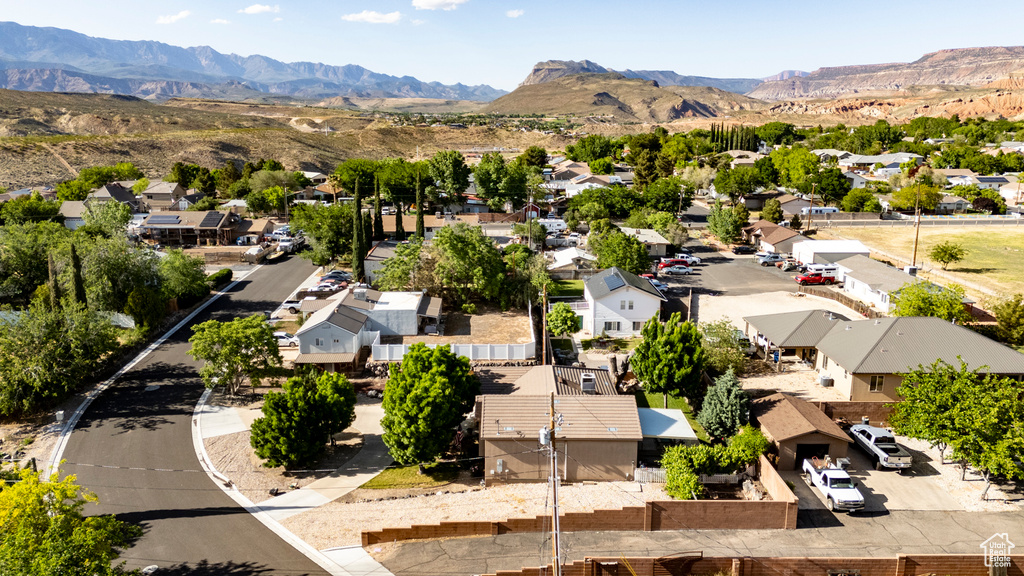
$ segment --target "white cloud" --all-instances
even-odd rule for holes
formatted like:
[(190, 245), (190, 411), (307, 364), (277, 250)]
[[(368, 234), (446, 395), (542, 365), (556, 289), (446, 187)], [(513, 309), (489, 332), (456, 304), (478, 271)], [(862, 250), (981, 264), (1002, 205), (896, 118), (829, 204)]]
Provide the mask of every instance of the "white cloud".
[(272, 13), (277, 13), (281, 11), (278, 5), (271, 6), (269, 5), (254, 4), (245, 8), (238, 10), (239, 13), (249, 14)]
[(524, 14), (524, 10), (518, 9), (513, 9), (515, 10), (510, 10), (506, 12), (506, 16), (510, 18), (517, 18), (523, 15)]
[(410, 21), (414, 26), (420, 26), (426, 23), (426, 21), (424, 20), (418, 19), (414, 19)]
[(211, 24), (220, 24), (225, 25), (230, 24), (230, 21), (229, 21), (225, 19), (215, 19), (210, 21)]
[(456, 9), (458, 5), (463, 4), (469, 0), (412, 0), (412, 6), (418, 10), (444, 10), (448, 11)]
[(360, 22), (378, 24), (392, 24), (398, 22), (401, 18), (401, 13), (397, 11), (387, 13), (383, 13), (367, 10), (357, 13), (342, 15), (343, 20), (351, 22)]
[(183, 10), (177, 14), (171, 15), (166, 15), (158, 17), (156, 24), (172, 24), (187, 17), (192, 13), (188, 10)]

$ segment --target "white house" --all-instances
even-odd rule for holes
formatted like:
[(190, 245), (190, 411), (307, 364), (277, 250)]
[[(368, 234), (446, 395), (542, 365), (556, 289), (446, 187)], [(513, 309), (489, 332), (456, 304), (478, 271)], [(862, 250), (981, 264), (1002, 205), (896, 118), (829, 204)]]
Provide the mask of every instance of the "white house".
[(836, 261), (841, 274), (844, 292), (883, 313), (888, 314), (893, 307), (892, 296), (901, 288), (907, 284), (921, 282), (922, 280), (901, 270), (870, 258), (864, 255), (856, 255)]
[(60, 213), (64, 218), (64, 226), (72, 231), (85, 224), (84, 214), (88, 210), (84, 201), (64, 201), (60, 207)]
[(576, 279), (581, 271), (588, 273), (597, 268), (597, 257), (587, 252), (576, 247), (568, 247), (568, 248), (546, 253), (552, 255), (551, 261), (547, 267), (549, 273), (553, 278), (568, 279)]
[(633, 336), (638, 335), (646, 321), (659, 314), (662, 305), (667, 299), (650, 281), (617, 267), (613, 267), (596, 274), (584, 282), (584, 291), (585, 309), (580, 310), (583, 318), (582, 329), (593, 335), (606, 334), (610, 336)]

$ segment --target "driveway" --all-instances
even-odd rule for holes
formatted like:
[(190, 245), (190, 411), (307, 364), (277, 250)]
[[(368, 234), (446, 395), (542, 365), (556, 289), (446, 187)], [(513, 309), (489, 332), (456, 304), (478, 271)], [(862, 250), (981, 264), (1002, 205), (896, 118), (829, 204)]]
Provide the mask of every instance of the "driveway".
[(752, 255), (735, 255), (730, 252), (720, 252), (691, 241), (686, 246), (696, 256), (701, 257), (702, 263), (694, 267), (694, 273), (686, 276), (669, 276), (659, 273), (658, 278), (673, 288), (681, 288), (681, 294), (685, 295), (689, 288), (705, 293), (712, 293), (726, 295), (749, 295), (767, 292), (783, 291), (796, 292), (797, 286), (791, 273), (785, 273), (773, 267), (762, 267), (754, 263)]
[(919, 452), (914, 454), (914, 464), (912, 469), (901, 474), (893, 470), (874, 470), (872, 463), (860, 449), (851, 444), (848, 456), (851, 460), (850, 475), (857, 482), (862, 493), (865, 497), (865, 512), (876, 512), (902, 510), (922, 511), (937, 510), (963, 510), (962, 506), (938, 484), (939, 473), (927, 456)]
[[(120, 556), (129, 569), (159, 565), (162, 573), (212, 575), (284, 574), (297, 575), (325, 574), (320, 567), (275, 534), (212, 483), (197, 461), (192, 441), (193, 410), (204, 389), (198, 375), (198, 364), (186, 355), (191, 330), (186, 326), (171, 336), (92, 403), (70, 436), (60, 472), (77, 475), (80, 484), (97, 494), (100, 504), (87, 506), (88, 514), (115, 514), (121, 519), (141, 525), (145, 534)], [(193, 320), (192, 325), (211, 319), (226, 320), (247, 314), (274, 309), (315, 268), (306, 261), (293, 257), (255, 271)]]

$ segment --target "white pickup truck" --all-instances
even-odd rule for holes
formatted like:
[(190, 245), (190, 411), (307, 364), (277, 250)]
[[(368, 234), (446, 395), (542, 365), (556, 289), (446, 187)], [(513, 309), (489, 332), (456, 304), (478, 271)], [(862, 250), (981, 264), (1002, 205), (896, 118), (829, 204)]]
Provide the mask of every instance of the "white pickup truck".
[(827, 508), (831, 511), (857, 511), (863, 509), (865, 505), (864, 497), (857, 488), (856, 484), (844, 469), (836, 465), (827, 456), (823, 461), (816, 458), (805, 459), (803, 465), (804, 479), (812, 486), (817, 488), (825, 498)]
[(903, 448), (897, 444), (893, 435), (886, 429), (863, 424), (851, 426), (850, 433), (858, 446), (865, 451), (874, 462), (876, 471), (885, 468), (895, 469), (899, 472), (912, 467), (912, 456)]

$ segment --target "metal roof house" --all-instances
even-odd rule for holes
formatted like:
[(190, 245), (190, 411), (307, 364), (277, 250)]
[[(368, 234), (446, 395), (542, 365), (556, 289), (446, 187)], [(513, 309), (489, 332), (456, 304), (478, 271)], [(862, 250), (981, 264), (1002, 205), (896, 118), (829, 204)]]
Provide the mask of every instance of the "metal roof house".
[[(864, 255), (854, 255), (837, 261), (836, 265), (842, 274), (843, 291), (883, 313), (889, 313), (893, 307), (893, 297), (906, 285), (924, 282), (938, 290), (942, 288), (887, 264), (874, 260)], [(963, 303), (969, 307), (974, 304), (974, 300), (964, 296)]]
[(593, 335), (602, 334), (624, 336), (633, 336), (639, 333), (646, 321), (660, 313), (661, 306), (667, 299), (650, 281), (617, 267), (612, 267), (592, 276), (584, 282), (584, 304), (577, 309), (583, 319), (582, 329)]
[(1024, 355), (971, 330), (933, 317), (896, 317), (870, 320), (839, 322), (819, 342), (815, 366), (822, 379), (852, 401), (891, 401), (899, 399), (895, 391), (902, 381), (902, 374), (920, 367), (926, 368), (939, 360), (958, 368), (961, 359), (971, 369), (978, 369), (988, 373), (1019, 378), (1024, 377)]
[[(635, 400), (632, 395), (617, 396), (585, 395), (555, 395), (555, 411), (562, 416), (562, 424), (555, 428), (559, 455), (558, 474), (565, 482), (631, 480), (637, 460), (638, 446), (643, 437)], [(484, 459), (484, 479), (489, 484), (547, 480), (549, 467), (547, 453), (537, 450), (539, 431), (550, 423), (550, 396), (521, 394), (489, 395), (479, 397), (478, 414), (480, 425), (480, 454)]]

